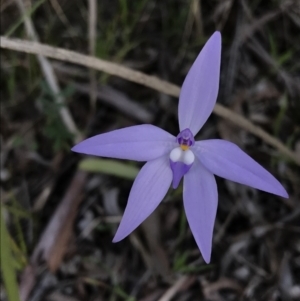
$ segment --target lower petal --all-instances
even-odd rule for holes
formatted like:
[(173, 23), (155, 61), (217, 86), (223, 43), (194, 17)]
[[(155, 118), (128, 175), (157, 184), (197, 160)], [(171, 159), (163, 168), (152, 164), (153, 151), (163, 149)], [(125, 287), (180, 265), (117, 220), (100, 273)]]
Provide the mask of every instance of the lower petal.
[(130, 193), (128, 202), (121, 222), (113, 240), (113, 242), (118, 242), (127, 236), (141, 224), (156, 208), (165, 196), (170, 186), (172, 179), (172, 172), (169, 164), (169, 160), (167, 156), (164, 156), (148, 162), (142, 168), (134, 182)]
[(179, 185), (180, 182), (182, 178), (190, 169), (192, 165), (193, 164), (187, 165), (184, 163), (179, 161), (177, 162), (173, 162), (171, 159), (170, 161), (170, 166), (172, 170), (173, 175), (173, 179), (172, 184), (173, 189), (176, 189)]
[(184, 206), (188, 222), (197, 244), (206, 263), (210, 263), (213, 231), (217, 208), (218, 202), (218, 195), (216, 182), (213, 174), (208, 171), (198, 160), (196, 160), (188, 173), (184, 176), (183, 193)]

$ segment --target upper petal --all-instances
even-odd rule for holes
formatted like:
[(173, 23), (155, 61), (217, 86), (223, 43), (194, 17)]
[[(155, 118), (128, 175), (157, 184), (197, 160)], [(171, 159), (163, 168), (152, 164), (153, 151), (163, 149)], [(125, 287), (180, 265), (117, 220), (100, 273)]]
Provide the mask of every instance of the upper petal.
[(99, 156), (140, 161), (148, 161), (159, 157), (171, 151), (176, 145), (176, 138), (167, 132), (155, 126), (147, 124), (144, 124), (116, 130), (95, 136), (85, 140), (73, 147), (72, 150), (73, 151), (85, 154)]
[(213, 174), (211, 173), (196, 159), (190, 171), (184, 176), (183, 193), (184, 206), (188, 222), (194, 237), (199, 248), (206, 263), (210, 263), (213, 231), (217, 208), (218, 200), (218, 195), (216, 182)]
[(243, 184), (274, 194), (287, 198), (288, 198), (288, 194), (281, 184), (265, 169), (244, 152), (236, 145), (230, 142), (223, 140), (215, 139), (213, 140), (199, 141), (195, 143), (195, 147), (194, 150), (195, 154), (204, 166), (213, 173), (221, 177)]
[(135, 229), (155, 210), (166, 194), (170, 186), (172, 179), (172, 172), (169, 164), (169, 160), (167, 156), (164, 156), (148, 162), (142, 168), (134, 182), (130, 193), (128, 202), (122, 219), (116, 234), (112, 242), (117, 242), (121, 240), (131, 233)]
[(221, 36), (220, 32), (215, 32), (204, 46), (191, 68), (186, 77), (181, 89), (179, 101), (178, 115), (180, 131), (189, 128), (195, 136), (210, 115), (216, 102), (219, 86), (220, 63), (221, 57)]

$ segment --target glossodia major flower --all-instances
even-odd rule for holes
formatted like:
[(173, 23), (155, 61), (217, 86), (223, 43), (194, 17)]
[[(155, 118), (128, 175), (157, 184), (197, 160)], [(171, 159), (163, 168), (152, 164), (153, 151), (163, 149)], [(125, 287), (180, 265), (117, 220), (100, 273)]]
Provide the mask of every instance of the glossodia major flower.
[(155, 126), (146, 124), (129, 127), (98, 135), (83, 141), (74, 147), (72, 151), (90, 155), (140, 161), (147, 161), (138, 174), (133, 184), (125, 211), (113, 242), (117, 242), (125, 238), (145, 220), (155, 209), (165, 196), (171, 184), (176, 189), (183, 177), (183, 201), (187, 219), (196, 242), (206, 263), (210, 263), (213, 229), (216, 215), (218, 200), (217, 187), (214, 174), (227, 179), (287, 198), (288, 194), (283, 187), (273, 176), (233, 143), (217, 139), (201, 141), (195, 141), (194, 137), (199, 131), (210, 115), (216, 102), (219, 84), (221, 49), (221, 36), (219, 32), (215, 32), (207, 42), (195, 61), (185, 79), (180, 93), (178, 115), (180, 132), (176, 137)]

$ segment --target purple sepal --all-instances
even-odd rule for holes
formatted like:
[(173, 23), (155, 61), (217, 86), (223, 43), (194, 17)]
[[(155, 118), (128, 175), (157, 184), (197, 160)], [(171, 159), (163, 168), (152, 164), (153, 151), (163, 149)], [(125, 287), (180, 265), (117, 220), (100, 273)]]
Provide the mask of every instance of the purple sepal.
[(173, 162), (171, 159), (170, 162), (170, 166), (172, 170), (173, 175), (173, 179), (172, 184), (173, 189), (175, 189), (178, 187), (181, 180), (184, 175), (189, 171), (193, 164), (187, 165), (182, 162), (178, 161), (179, 162)]
[(181, 145), (186, 145), (190, 147), (191, 146), (195, 144), (194, 136), (190, 130), (191, 129), (186, 128), (179, 133), (177, 137), (177, 142)]
[(193, 150), (201, 163), (202, 163), (204, 167), (212, 173), (220, 177), (242, 184), (287, 198), (289, 197), (284, 187), (265, 169), (244, 152), (236, 145), (228, 141), (217, 139), (212, 139), (210, 140), (197, 141)]
[(72, 148), (72, 151), (89, 155), (106, 157), (140, 161), (149, 161), (160, 157), (169, 153), (177, 144), (174, 136), (163, 130), (155, 126), (147, 124), (143, 124), (115, 130), (110, 132), (97, 135), (83, 141)]
[(219, 86), (220, 67), (221, 55), (221, 36), (220, 32), (215, 32), (207, 42), (196, 59), (186, 77), (182, 86), (180, 93), (178, 111), (179, 126), (181, 130), (189, 128), (194, 135), (196, 135), (211, 114), (216, 102)]

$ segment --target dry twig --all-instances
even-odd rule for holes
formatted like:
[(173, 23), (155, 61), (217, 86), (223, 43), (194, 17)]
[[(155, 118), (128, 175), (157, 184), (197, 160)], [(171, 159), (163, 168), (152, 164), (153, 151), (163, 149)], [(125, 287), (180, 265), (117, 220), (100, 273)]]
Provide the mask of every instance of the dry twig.
[[(130, 69), (123, 66), (100, 59), (75, 52), (42, 44), (40, 43), (17, 39), (12, 39), (1, 36), (0, 39), (0, 46), (7, 49), (46, 56), (55, 59), (73, 63), (105, 72), (145, 86), (149, 87), (158, 91), (175, 97), (179, 96), (180, 89), (178, 86), (162, 80), (156, 77), (147, 75), (141, 72)], [(300, 165), (300, 159), (298, 155), (289, 149), (280, 141), (269, 134), (259, 127), (255, 125), (242, 116), (235, 113), (229, 109), (219, 104), (215, 104), (214, 113), (220, 116), (257, 136), (274, 147), (280, 152), (298, 165)]]
[[(89, 35), (89, 52), (91, 56), (95, 56), (96, 37), (97, 31), (96, 33), (97, 23), (97, 1), (95, 0), (88, 0), (89, 16), (88, 31)], [(90, 70), (90, 99), (93, 110), (94, 109), (96, 105), (97, 95), (97, 86), (96, 75), (95, 71), (92, 67)]]
[[(46, 59), (42, 53), (37, 54), (38, 60), (45, 78), (50, 88), (55, 96), (55, 99), (58, 104), (64, 104), (65, 102), (64, 98), (61, 96), (61, 92), (54, 72), (52, 67), (48, 60)], [(66, 127), (71, 133), (75, 135), (75, 141), (78, 142), (83, 139), (82, 138), (78, 130), (74, 121), (73, 120), (72, 116), (67, 107), (63, 106), (59, 107), (59, 112), (64, 123)], [(37, 42), (39, 39), (33, 24), (29, 16), (26, 15), (26, 9), (23, 0), (15, 0), (19, 8), (21, 13), (24, 17), (24, 21), (27, 34), (33, 41)]]
[(191, 280), (191, 276), (186, 276), (186, 275), (181, 277), (173, 284), (175, 285), (171, 286), (159, 300), (160, 301), (170, 301), (183, 287), (187, 285), (187, 283)]

